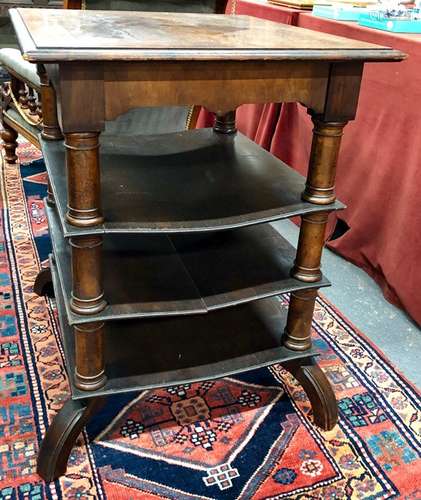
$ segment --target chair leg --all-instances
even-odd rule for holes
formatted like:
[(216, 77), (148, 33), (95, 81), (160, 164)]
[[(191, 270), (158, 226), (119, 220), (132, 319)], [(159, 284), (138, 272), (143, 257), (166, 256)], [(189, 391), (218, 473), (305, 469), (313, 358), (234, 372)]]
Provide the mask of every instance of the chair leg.
[(3, 130), (1, 136), (3, 141), (5, 152), (5, 158), (7, 162), (12, 163), (16, 163), (18, 158), (16, 154), (17, 142), (18, 133), (12, 128), (8, 124), (3, 123)]

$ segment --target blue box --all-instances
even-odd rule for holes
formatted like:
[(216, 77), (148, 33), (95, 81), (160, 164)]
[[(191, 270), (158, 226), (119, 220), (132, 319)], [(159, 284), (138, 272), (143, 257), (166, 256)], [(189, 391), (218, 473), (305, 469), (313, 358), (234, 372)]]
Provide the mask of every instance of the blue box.
[(313, 8), (313, 15), (319, 17), (337, 20), (346, 21), (358, 21), (361, 14), (367, 12), (367, 8), (359, 7), (332, 5), (319, 5), (315, 4)]
[(421, 20), (417, 20), (393, 18), (382, 17), (382, 14), (377, 12), (372, 11), (361, 15), (359, 19), (359, 25), (381, 30), (396, 33), (421, 33)]

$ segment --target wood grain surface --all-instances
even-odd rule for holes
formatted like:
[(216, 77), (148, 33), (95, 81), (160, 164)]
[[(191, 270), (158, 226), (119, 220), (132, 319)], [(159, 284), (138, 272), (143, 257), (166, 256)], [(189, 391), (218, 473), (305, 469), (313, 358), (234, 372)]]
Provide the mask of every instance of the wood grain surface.
[(162, 60), (181, 59), (199, 60), (204, 59), (224, 60), (259, 59), (318, 59), (399, 60), (405, 57), (401, 52), (375, 45), (281, 24), (248, 16), (223, 16), (216, 14), (191, 14), (138, 12), (58, 10), (28, 9), (11, 9), (11, 16), (24, 56), (30, 61), (101, 60), (145, 60), (158, 59)]

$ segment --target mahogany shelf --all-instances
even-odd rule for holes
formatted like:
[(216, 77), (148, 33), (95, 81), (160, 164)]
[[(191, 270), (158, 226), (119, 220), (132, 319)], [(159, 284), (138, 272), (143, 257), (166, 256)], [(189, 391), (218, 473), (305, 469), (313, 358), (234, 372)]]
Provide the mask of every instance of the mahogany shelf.
[(315, 283), (305, 283), (289, 276), (296, 250), (268, 224), (246, 227), (233, 230), (199, 234), (168, 235), (108, 234), (103, 237), (104, 294), (109, 305), (100, 313), (82, 316), (72, 312), (69, 305), (72, 286), (70, 254), (70, 247), (62, 233), (56, 210), (47, 206), (47, 214), (59, 279), (62, 289), (69, 324), (128, 318), (194, 314), (207, 312), (297, 290), (329, 286), (329, 281), (325, 278)]
[(336, 210), (344, 207), (339, 201), (325, 206), (311, 204), (301, 199), (305, 178), (240, 133), (230, 135), (214, 133), (212, 129), (198, 129), (179, 133), (114, 139), (109, 136), (102, 137), (100, 153), (102, 197), (102, 210), (106, 221), (99, 226), (88, 228), (78, 228), (66, 223), (67, 190), (63, 141), (41, 141), (42, 149), (65, 237), (99, 233), (156, 233), (201, 232), (229, 229), (287, 218), (305, 213)]
[(178, 317), (113, 321), (107, 322), (104, 336), (107, 382), (101, 389), (87, 392), (77, 388), (74, 382), (74, 335), (72, 327), (68, 324), (56, 266), (50, 258), (63, 344), (66, 360), (66, 367), (71, 385), (72, 399), (84, 399), (103, 395), (129, 392), (223, 377), (244, 371), (286, 361), (316, 356), (314, 349), (303, 352), (292, 351), (281, 345), (281, 338), (286, 321), (287, 310), (277, 298), (271, 298), (213, 312), (206, 315), (194, 315), (186, 317)]

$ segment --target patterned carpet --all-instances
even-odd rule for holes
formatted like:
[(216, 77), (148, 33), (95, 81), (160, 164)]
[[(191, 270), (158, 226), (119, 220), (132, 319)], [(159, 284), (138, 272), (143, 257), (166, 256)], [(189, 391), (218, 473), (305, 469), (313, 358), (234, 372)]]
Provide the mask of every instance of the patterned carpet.
[[(53, 302), (35, 296), (31, 289), (37, 271), (48, 255), (50, 244), (42, 199), (46, 191), (46, 173), (41, 159), (28, 165), (3, 165), (1, 184), (0, 275), (0, 499), (163, 499), (186, 500), (213, 499), (350, 499), (421, 498), (420, 443), (420, 401), (416, 391), (390, 364), (384, 356), (331, 305), (323, 299), (318, 300), (314, 323), (314, 342), (320, 353), (320, 362), (332, 384), (339, 400), (340, 422), (331, 432), (322, 432), (310, 424), (309, 405), (303, 392), (290, 376), (278, 366), (246, 373), (235, 377), (111, 398), (80, 439), (71, 456), (67, 476), (46, 486), (34, 472), (38, 444), (49, 422), (69, 395)], [(26, 143), (19, 150), (22, 161), (32, 161), (37, 153)], [(286, 308), (286, 299), (280, 298), (281, 305)]]

